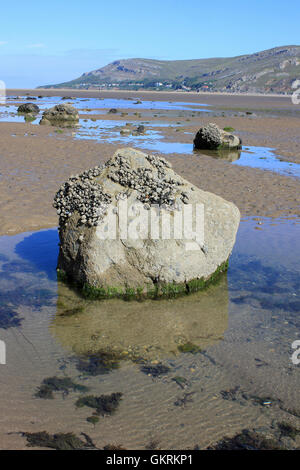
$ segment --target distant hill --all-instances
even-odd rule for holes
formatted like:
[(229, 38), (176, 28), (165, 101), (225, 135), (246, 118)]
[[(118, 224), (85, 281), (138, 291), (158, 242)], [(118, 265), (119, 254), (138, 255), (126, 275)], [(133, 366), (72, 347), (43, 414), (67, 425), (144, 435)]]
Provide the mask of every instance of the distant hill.
[(241, 92), (276, 93), (292, 93), (291, 85), (295, 79), (300, 79), (300, 46), (282, 46), (251, 54), (228, 58), (218, 58), (168, 61), (145, 59), (132, 59), (118, 60), (96, 70), (85, 73), (78, 78), (67, 82), (54, 85), (48, 85), (38, 88), (61, 88), (84, 89), (96, 88), (139, 89), (154, 89), (165, 90), (172, 89)]

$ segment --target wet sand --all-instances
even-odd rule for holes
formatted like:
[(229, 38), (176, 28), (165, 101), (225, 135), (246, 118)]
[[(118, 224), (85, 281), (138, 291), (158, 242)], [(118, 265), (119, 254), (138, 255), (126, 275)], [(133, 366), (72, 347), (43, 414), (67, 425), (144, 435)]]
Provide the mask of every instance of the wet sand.
[[(76, 140), (66, 132), (59, 134), (55, 133), (55, 128), (43, 127), (26, 123), (0, 123), (0, 144), (1, 172), (0, 179), (1, 223), (0, 234), (14, 234), (20, 232), (55, 226), (57, 222), (57, 217), (52, 205), (54, 195), (60, 185), (71, 175), (104, 162), (119, 148), (127, 145), (102, 143), (91, 140)], [(164, 156), (173, 164), (175, 171), (202, 189), (213, 192), (236, 204), (243, 215), (267, 216), (300, 215), (300, 184), (299, 180), (274, 173), (235, 165), (203, 155), (168, 154)], [(194, 132), (202, 123), (212, 121), (220, 125), (233, 125), (242, 135), (243, 129), (248, 129), (248, 134), (242, 137), (244, 144), (267, 145), (275, 148), (273, 139), (281, 140), (276, 131), (276, 124), (283, 125), (283, 119), (278, 123), (269, 119), (264, 119), (265, 127), (257, 120), (217, 117), (213, 118), (201, 116), (185, 123), (184, 131)], [(169, 128), (159, 129), (163, 132), (166, 141), (192, 142), (193, 136)], [(296, 118), (285, 118), (284, 121), (291, 134), (295, 136), (297, 131)], [(288, 134), (285, 134), (285, 141), (278, 144), (295, 150), (297, 143), (288, 140)], [(124, 117), (108, 115), (110, 119), (124, 119), (124, 123), (131, 119), (128, 115)], [(260, 132), (260, 139), (253, 137), (254, 131)], [(164, 119), (174, 119), (165, 115)], [(144, 115), (139, 120), (146, 119)], [(150, 124), (155, 127), (155, 121)], [(273, 130), (273, 134), (267, 134)]]
[[(179, 449), (204, 448), (227, 436), (232, 436), (246, 428), (255, 428), (272, 437), (280, 422), (287, 422), (299, 429), (300, 406), (298, 368), (291, 363), (291, 341), (297, 338), (298, 299), (293, 297), (299, 283), (299, 264), (293, 253), (299, 251), (299, 223), (277, 220), (277, 226), (265, 218), (261, 231), (255, 230), (255, 220), (241, 222), (228, 273), (206, 291), (181, 298), (158, 302), (90, 301), (81, 299), (76, 292), (56, 280), (55, 273), (57, 251), (55, 230), (44, 231), (44, 235), (35, 232), (2, 238), (0, 246), (0, 274), (4, 277), (0, 290), (6, 309), (12, 309), (20, 320), (20, 327), (1, 330), (1, 339), (6, 342), (9, 360), (1, 370), (0, 383), (1, 387), (0, 406), (5, 412), (0, 415), (0, 449), (26, 449), (26, 440), (19, 432), (62, 432), (87, 433), (99, 448), (109, 444), (119, 444), (128, 449), (144, 449), (154, 440), (160, 449)], [(88, 394), (100, 395), (121, 392), (124, 396), (115, 414), (101, 418), (95, 427), (86, 420), (93, 410), (74, 406), (80, 394), (72, 391), (67, 395), (57, 392), (52, 400), (37, 398), (35, 394), (43, 379), (54, 376), (71, 378), (77, 383), (90, 387)], [(106, 350), (127, 353), (116, 368), (105, 374), (91, 375), (78, 368), (78, 354)], [(141, 364), (128, 360), (137, 353), (148, 360), (155, 359), (170, 367), (170, 371), (155, 378), (141, 371)], [(183, 340), (192, 342), (202, 349), (198, 354), (178, 353), (177, 347)], [(75, 306), (84, 308), (80, 312), (64, 315)], [(186, 379), (186, 386), (180, 386), (174, 377)], [(296, 442), (285, 442), (295, 448), (300, 445), (300, 435)], [(294, 246), (294, 251), (286, 250), (286, 246)]]
[(108, 90), (83, 90), (61, 89), (8, 89), (6, 92), (7, 96), (23, 95), (27, 94), (31, 96), (71, 96), (87, 98), (92, 97), (114, 98), (118, 99), (135, 98), (139, 97), (141, 100), (189, 102), (204, 103), (220, 106), (248, 106), (251, 108), (267, 108), (265, 107), (287, 109), (295, 108), (291, 101), (291, 97), (283, 95), (263, 95), (215, 93), (204, 92), (200, 93), (190, 92), (170, 92), (148, 91)]
[[(97, 319), (95, 305), (85, 304), (86, 310), (73, 319), (59, 316), (59, 301), (78, 304), (77, 296), (47, 276), (49, 260), (45, 258), (42, 265), (26, 264), (26, 243), (30, 234), (22, 234), (4, 239), (2, 266), (4, 299), (22, 320), (21, 327), (2, 330), (1, 337), (8, 345), (9, 363), (3, 370), (1, 386), (1, 408), (7, 411), (1, 415), (0, 447), (4, 449), (26, 449), (26, 441), (19, 431), (85, 432), (102, 448), (105, 444), (120, 444), (129, 449), (145, 448), (152, 441), (158, 441), (159, 448), (204, 448), (227, 435), (233, 435), (245, 428), (261, 428), (269, 435), (279, 421), (287, 421), (299, 428), (299, 382), (296, 368), (290, 364), (290, 342), (297, 337), (297, 310), (298, 262), (291, 247), (297, 251), (299, 240), (296, 222), (292, 221), (285, 231), (273, 226), (274, 221), (262, 218), (300, 215), (300, 180), (271, 172), (239, 166), (199, 154), (173, 154), (164, 156), (173, 164), (175, 170), (200, 188), (213, 192), (237, 204), (243, 216), (257, 216), (255, 221), (242, 220), (228, 273), (209, 300), (213, 305), (204, 305), (200, 315), (206, 353), (197, 355), (185, 354), (168, 359), (173, 371), (168, 375), (156, 380), (141, 372), (138, 365), (128, 362), (104, 377), (82, 377), (70, 357), (80, 343), (90, 348), (91, 341), (100, 341), (98, 334), (105, 326), (108, 344), (114, 345), (121, 339), (128, 342), (123, 347), (146, 345), (157, 342), (161, 349), (174, 349), (170, 331), (180, 334), (181, 322), (173, 323), (174, 309), (169, 301), (170, 322), (163, 320), (160, 341), (158, 331), (159, 323), (146, 315), (148, 323), (143, 335), (133, 333), (130, 322), (126, 323), (127, 331), (118, 316), (114, 318), (109, 310), (103, 316), (102, 305)], [(13, 234), (31, 230), (36, 254), (38, 229), (57, 226), (57, 216), (52, 204), (54, 194), (60, 185), (71, 175), (105, 161), (122, 145), (90, 140), (77, 140), (65, 130), (62, 134), (55, 133), (55, 128), (22, 123), (0, 123), (0, 184), (1, 218), (0, 234)], [(202, 123), (212, 121), (222, 126), (232, 126), (243, 139), (244, 145), (268, 146), (277, 149), (290, 160), (297, 161), (299, 118), (279, 113), (291, 111), (287, 98), (234, 96), (206, 96), (217, 105), (243, 107), (274, 106), (275, 117), (254, 111), (258, 116), (204, 115), (191, 116), (194, 112), (137, 110), (143, 114), (138, 119), (131, 108), (125, 116), (107, 114), (107, 110), (100, 110), (96, 118), (140, 122), (147, 120), (153, 128), (162, 120), (175, 124), (175, 128), (159, 128), (167, 142), (192, 142), (193, 134)], [(116, 415), (104, 418), (94, 427), (85, 420), (90, 413), (86, 408), (76, 409), (74, 404), (79, 395), (73, 392), (65, 398), (58, 393), (54, 400), (40, 400), (33, 396), (44, 377), (65, 374), (91, 387), (91, 393), (123, 392), (124, 396)], [(117, 312), (132, 315), (133, 304), (123, 303)], [(175, 375), (187, 378), (188, 386), (184, 390), (173, 380)], [(253, 397), (272, 397), (272, 405), (258, 404)], [(166, 100), (183, 101), (183, 94), (166, 95)], [(174, 404), (191, 392), (191, 401), (179, 406)], [(78, 330), (79, 322), (83, 322), (85, 337)], [(191, 332), (202, 336), (191, 322)], [(25, 236), (25, 247), (20, 251), (20, 244)], [(71, 89), (61, 95), (75, 95)], [(49, 251), (48, 245), (42, 244), (40, 249)], [(51, 270), (55, 274), (56, 256)], [(50, 247), (55, 253), (56, 241)], [(39, 89), (30, 94), (43, 94)], [(133, 96), (145, 96), (133, 91)], [(296, 415), (287, 409), (297, 409)], [(92, 116), (81, 114), (82, 119)], [(159, 99), (154, 93), (151, 99)], [(199, 102), (205, 102), (201, 94)]]

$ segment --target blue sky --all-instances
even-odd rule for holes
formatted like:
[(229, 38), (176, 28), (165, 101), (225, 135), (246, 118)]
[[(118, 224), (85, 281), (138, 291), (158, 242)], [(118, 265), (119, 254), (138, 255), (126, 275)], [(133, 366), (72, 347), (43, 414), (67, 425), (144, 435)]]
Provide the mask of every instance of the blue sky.
[(189, 59), (211, 57), (232, 56), (259, 51), (280, 45), (300, 44), (299, 24), (300, 12), (300, 0), (213, 0), (137, 0), (71, 0), (50, 0), (52, 2), (11, 0), (0, 4), (1, 25), (0, 32), (0, 80), (5, 81), (7, 87), (33, 87), (43, 84), (56, 83), (73, 79), (85, 72), (101, 67), (112, 61), (120, 58), (141, 57), (159, 59)]

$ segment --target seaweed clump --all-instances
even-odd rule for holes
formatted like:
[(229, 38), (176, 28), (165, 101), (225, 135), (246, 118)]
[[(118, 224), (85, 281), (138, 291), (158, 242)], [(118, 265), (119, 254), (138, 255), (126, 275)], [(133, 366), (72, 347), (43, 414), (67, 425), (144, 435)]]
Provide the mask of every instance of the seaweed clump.
[(58, 450), (65, 450), (96, 449), (96, 447), (92, 440), (87, 434), (81, 433), (84, 436), (85, 440), (81, 439), (72, 433), (58, 433), (53, 435), (49, 434), (45, 431), (33, 433), (25, 432), (21, 433), (27, 440), (27, 447), (44, 447), (53, 449)]
[(161, 363), (157, 363), (159, 364), (153, 364), (147, 365), (147, 364), (142, 366), (141, 369), (142, 372), (153, 377), (157, 377), (161, 375), (166, 374), (171, 371), (170, 367)]
[(179, 388), (185, 389), (188, 385), (188, 380), (184, 377), (180, 376), (176, 376), (172, 378), (172, 382), (173, 381), (179, 386), (181, 387)]
[(201, 348), (194, 344), (190, 342), (185, 343), (178, 346), (178, 350), (183, 353), (189, 353), (194, 354), (199, 353), (202, 351)]
[(94, 415), (87, 417), (86, 421), (94, 425), (94, 426), (99, 422), (99, 418), (96, 414), (92, 414)]
[(123, 445), (117, 444), (108, 444), (103, 447), (103, 450), (113, 451), (124, 450), (128, 450), (125, 448), (121, 446)]
[(76, 383), (71, 379), (69, 377), (65, 377), (61, 378), (55, 376), (53, 377), (45, 378), (35, 394), (36, 398), (51, 399), (55, 398), (53, 392), (62, 392), (63, 396), (68, 394), (70, 390), (75, 391), (84, 392), (88, 391), (88, 387)]
[(22, 319), (19, 318), (18, 313), (8, 306), (0, 306), (0, 328), (5, 330), (12, 327), (20, 327), (21, 325)]
[(94, 376), (106, 374), (119, 367), (119, 362), (121, 358), (119, 354), (111, 351), (104, 351), (91, 354), (87, 354), (79, 358), (76, 367), (79, 371), (87, 375)]
[(85, 396), (78, 399), (75, 404), (78, 407), (82, 407), (86, 406), (95, 409), (95, 414), (104, 416), (111, 414), (115, 412), (119, 405), (120, 401), (122, 397), (122, 393), (118, 392), (110, 395), (102, 395), (98, 397), (93, 395)]
[(281, 436), (286, 436), (292, 438), (290, 439), (294, 439), (300, 434), (300, 430), (296, 428), (292, 425), (286, 422), (280, 422), (279, 424), (278, 422), (278, 427), (281, 433)]
[(244, 430), (240, 433), (231, 438), (227, 437), (217, 443), (213, 446), (206, 448), (209, 450), (283, 450), (283, 447), (275, 440), (261, 435), (253, 431), (248, 430)]

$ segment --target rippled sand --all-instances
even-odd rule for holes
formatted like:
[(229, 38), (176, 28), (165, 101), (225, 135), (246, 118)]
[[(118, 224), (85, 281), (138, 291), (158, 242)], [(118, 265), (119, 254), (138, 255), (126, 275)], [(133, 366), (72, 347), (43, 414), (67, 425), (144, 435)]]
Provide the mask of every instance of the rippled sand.
[[(285, 250), (285, 245), (299, 249), (299, 221), (263, 219), (258, 231), (257, 221), (250, 219), (242, 221), (228, 271), (217, 284), (203, 292), (186, 297), (161, 301), (127, 302), (118, 300), (99, 302), (84, 301), (77, 293), (55, 280), (56, 230), (0, 238), (1, 299), (7, 310), (15, 313), (18, 326), (1, 329), (1, 339), (7, 343), (7, 366), (1, 366), (1, 422), (0, 445), (2, 449), (26, 447), (26, 439), (15, 433), (20, 432), (85, 432), (91, 436), (98, 447), (114, 443), (131, 449), (146, 448), (154, 440), (161, 449), (205, 447), (227, 436), (231, 436), (245, 428), (259, 428), (272, 435), (279, 421), (287, 421), (299, 427), (299, 376), (297, 367), (291, 363), (291, 343), (299, 336), (299, 263), (294, 254)], [(43, 379), (50, 376), (70, 377), (78, 383), (89, 386), (91, 394), (123, 393), (121, 404), (114, 415), (102, 417), (95, 427), (85, 420), (92, 412), (87, 407), (77, 409), (74, 404), (80, 394), (75, 391), (64, 397), (58, 391), (52, 401), (33, 397)], [(115, 352), (118, 367), (103, 375), (87, 375), (78, 366), (81, 357), (98, 352)], [(142, 372), (143, 363), (155, 366), (159, 361), (171, 369), (156, 378)], [(201, 349), (196, 353), (182, 353), (178, 347), (189, 342)]]

